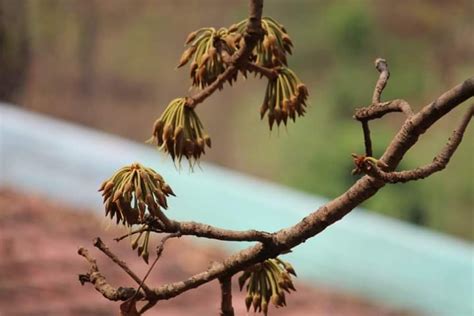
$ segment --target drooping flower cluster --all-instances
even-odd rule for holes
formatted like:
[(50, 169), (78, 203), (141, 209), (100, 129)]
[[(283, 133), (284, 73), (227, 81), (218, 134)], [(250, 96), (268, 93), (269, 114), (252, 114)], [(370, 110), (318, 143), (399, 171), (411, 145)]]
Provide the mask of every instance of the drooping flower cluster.
[[(283, 25), (282, 25), (270, 17), (262, 17), (261, 24), (265, 34), (262, 40), (258, 42), (254, 49), (255, 61), (257, 64), (265, 67), (271, 68), (276, 66), (287, 65), (287, 59), (286, 54), (291, 54), (293, 45), (292, 41)], [(230, 32), (237, 32), (243, 35), (247, 24), (247, 20), (244, 20), (228, 28)]]
[(286, 67), (280, 67), (278, 70), (278, 76), (274, 79), (270, 79), (268, 83), (263, 103), (260, 110), (260, 113), (262, 120), (266, 113), (267, 113), (270, 130), (271, 130), (275, 121), (278, 127), (282, 121), (286, 126), (288, 118), (289, 118), (295, 121), (296, 115), (300, 116), (304, 116), (307, 98), (308, 98), (308, 91), (306, 87), (298, 78), (292, 70)]
[[(270, 17), (263, 17), (261, 21), (263, 35), (256, 44), (248, 59), (239, 63), (238, 71), (230, 72), (223, 79), (232, 84), (237, 78), (239, 72), (246, 77), (248, 71), (266, 75), (269, 81), (267, 87), (264, 101), (260, 111), (262, 119), (267, 114), (271, 130), (275, 122), (278, 127), (282, 121), (286, 125), (289, 118), (295, 121), (296, 117), (304, 115), (309, 90), (287, 66), (287, 55), (292, 53), (293, 44), (284, 26)], [(178, 68), (190, 63), (190, 75), (192, 79), (192, 86), (203, 89), (215, 82), (224, 71), (228, 69), (231, 56), (243, 47), (245, 34), (248, 20), (244, 20), (227, 28), (216, 29), (211, 27), (202, 28), (189, 34), (185, 42), (186, 48), (179, 61)], [(155, 123), (153, 134), (153, 138), (161, 149), (169, 153), (173, 160), (180, 162), (183, 156), (189, 160), (191, 167), (204, 154), (206, 145), (210, 148), (210, 137), (204, 133), (202, 125), (193, 108), (186, 105), (186, 98), (180, 98), (172, 101), (163, 114)], [(222, 85), (216, 86), (221, 89)]]
[(263, 263), (257, 264), (246, 270), (243, 273), (238, 280), (241, 291), (246, 283), (247, 293), (245, 299), (246, 307), (248, 311), (253, 305), (254, 312), (262, 312), (267, 316), (269, 303), (272, 303), (276, 308), (286, 306), (285, 291), (289, 293), (296, 290), (291, 279), (291, 275), (296, 276), (296, 272), (290, 264), (279, 259), (266, 259)]
[[(217, 30), (211, 27), (207, 27), (198, 30), (189, 34), (187, 39), (184, 45), (190, 45), (183, 53), (177, 67), (179, 68), (191, 61), (190, 68), (190, 74), (192, 81), (192, 85), (201, 89), (204, 88), (216, 80), (219, 75), (225, 70), (226, 65), (222, 59), (221, 51), (224, 50), (231, 56), (236, 50), (241, 37), (241, 34), (229, 33), (228, 28), (221, 28)], [(229, 78), (229, 81), (236, 79), (236, 73), (233, 78)]]
[(186, 106), (186, 98), (177, 98), (172, 101), (165, 110), (161, 117), (154, 123), (152, 141), (156, 142), (158, 146), (170, 155), (174, 161), (177, 160), (179, 164), (184, 156), (189, 160), (191, 165), (199, 160), (200, 156), (205, 153), (205, 146), (211, 147), (211, 139), (204, 131), (203, 125), (193, 108)]
[(165, 183), (163, 178), (152, 169), (144, 166), (138, 163), (120, 168), (111, 178), (103, 182), (99, 190), (102, 194), (106, 215), (113, 219), (115, 217), (117, 224), (121, 223), (127, 226), (131, 226), (137, 224), (142, 223), (146, 214), (158, 218), (160, 217), (161, 208), (167, 209), (167, 197), (174, 194), (169, 185)]

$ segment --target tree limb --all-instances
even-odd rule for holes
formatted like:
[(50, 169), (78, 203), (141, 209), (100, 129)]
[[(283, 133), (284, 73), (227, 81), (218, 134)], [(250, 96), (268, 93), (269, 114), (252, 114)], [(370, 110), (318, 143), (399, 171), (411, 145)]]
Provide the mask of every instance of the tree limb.
[[(261, 243), (243, 250), (231, 256), (222, 262), (216, 264), (207, 270), (182, 281), (160, 286), (154, 290), (159, 299), (168, 299), (217, 278), (234, 274), (245, 268), (269, 258), (274, 257), (285, 251), (289, 250), (321, 232), (326, 228), (341, 219), (353, 209), (372, 196), (386, 184), (382, 181), (365, 175), (340, 196), (324, 205), (314, 212), (308, 215), (295, 225), (279, 231), (274, 234), (273, 242), (268, 244)], [(382, 157), (391, 169), (396, 167), (403, 156), (409, 150), (424, 131), (443, 116), (460, 104), (474, 95), (474, 77), (470, 79), (444, 93), (437, 100), (426, 106), (418, 113), (409, 118), (404, 124), (387, 149)]]
[(417, 114), (413, 115), (407, 119), (400, 130), (390, 143), (381, 159), (385, 163), (393, 170), (401, 160), (406, 152), (415, 144), (420, 136), (431, 126), (442, 117), (448, 113), (457, 106), (474, 95), (474, 76), (454, 87), (443, 94), (434, 101), (420, 110)]
[(366, 162), (363, 169), (367, 174), (388, 183), (397, 183), (402, 182), (402, 183), (414, 180), (424, 179), (434, 173), (445, 169), (451, 158), (461, 142), (466, 129), (474, 113), (474, 105), (471, 105), (465, 114), (458, 128), (453, 131), (452, 135), (440, 153), (434, 157), (432, 163), (415, 169), (398, 172), (386, 172), (369, 162)]
[[(372, 155), (372, 149), (368, 122), (392, 112), (403, 112), (406, 116), (406, 120), (379, 160), (384, 170), (375, 167), (370, 170), (344, 193), (308, 215), (294, 225), (271, 234), (254, 230), (244, 231), (233, 231), (193, 222), (180, 222), (170, 220), (169, 225), (153, 227), (154, 231), (232, 241), (257, 241), (256, 245), (249, 247), (230, 256), (221, 262), (215, 263), (206, 270), (181, 281), (163, 285), (153, 289), (146, 287), (144, 282), (151, 269), (142, 281), (132, 271), (127, 272), (126, 265), (103, 247), (98, 247), (134, 279), (144, 291), (129, 289), (116, 289), (110, 286), (99, 272), (95, 260), (88, 255), (87, 250), (81, 248), (78, 253), (90, 263), (89, 274), (79, 276), (81, 283), (88, 282), (92, 283), (98, 291), (111, 300), (144, 299), (149, 301), (142, 309), (142, 313), (160, 300), (172, 298), (184, 292), (216, 279), (220, 280), (222, 291), (222, 315), (230, 315), (232, 309), (230, 289), (230, 278), (236, 273), (252, 265), (286, 252), (318, 234), (342, 218), (357, 206), (377, 193), (392, 178), (395, 183), (423, 178), (419, 175), (427, 176), (444, 168), (460, 143), (465, 130), (473, 114), (473, 106), (470, 107), (459, 127), (432, 164), (411, 171), (393, 172), (406, 153), (418, 140), (420, 136), (438, 120), (459, 105), (474, 95), (474, 77), (469, 79), (449, 90), (414, 114), (409, 104), (402, 100), (397, 100), (381, 103), (381, 95), (390, 76), (387, 63), (382, 59), (377, 59), (375, 64), (379, 74), (370, 106), (357, 110), (354, 117), (362, 123), (364, 134), (366, 153)], [(260, 74), (267, 70), (257, 69), (249, 63), (249, 57), (255, 45), (262, 35), (261, 20), (263, 0), (250, 0), (249, 18), (244, 36), (244, 45), (229, 58), (229, 64), (225, 71), (209, 86), (187, 100), (187, 106), (193, 107), (202, 102), (218, 89), (244, 65)], [(165, 239), (158, 248), (157, 258), (151, 267), (152, 269), (163, 250)]]
[[(385, 185), (384, 181), (369, 176), (365, 176), (360, 179), (342, 195), (327, 203), (301, 220), (297, 224), (269, 235), (272, 236), (271, 240), (265, 237), (266, 243), (260, 242), (229, 257), (223, 261), (216, 263), (208, 269), (185, 280), (164, 285), (152, 290), (154, 292), (153, 296), (156, 301), (174, 297), (182, 293), (218, 278), (228, 277), (254, 264), (276, 256), (291, 249), (323, 231), (326, 228), (341, 219), (353, 209), (372, 196)], [(474, 78), (470, 78), (446, 92), (433, 102), (424, 107), (421, 111), (409, 117), (403, 125), (388, 147), (380, 160), (387, 165), (387, 172), (393, 171), (405, 154), (425, 131), (438, 120), (464, 101), (474, 96)], [(230, 231), (237, 236), (229, 236), (225, 230), (204, 228), (206, 225), (197, 225), (186, 223), (181, 228), (180, 233), (186, 234), (225, 240), (237, 240), (249, 237), (253, 233)], [(129, 298), (133, 295), (117, 295), (113, 290), (106, 290), (107, 298), (115, 300)], [(91, 280), (98, 291), (104, 292), (104, 288)], [(267, 232), (260, 236), (267, 236)]]

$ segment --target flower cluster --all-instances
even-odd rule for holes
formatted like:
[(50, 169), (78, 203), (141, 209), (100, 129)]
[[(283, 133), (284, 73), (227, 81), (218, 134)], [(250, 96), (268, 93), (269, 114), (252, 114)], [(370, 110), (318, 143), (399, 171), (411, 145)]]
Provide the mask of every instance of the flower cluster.
[[(177, 67), (179, 68), (191, 61), (190, 68), (190, 74), (192, 81), (192, 85), (201, 89), (207, 86), (216, 80), (219, 75), (225, 70), (226, 66), (222, 59), (222, 50), (224, 50), (231, 56), (235, 51), (241, 38), (241, 34), (229, 33), (228, 29), (224, 28), (217, 29), (210, 27), (202, 28), (189, 34), (187, 39), (185, 45), (190, 45), (183, 53)], [(236, 79), (236, 77), (228, 79), (231, 81)]]
[(287, 124), (288, 117), (294, 121), (295, 121), (296, 115), (303, 116), (305, 112), (306, 102), (309, 94), (306, 87), (298, 78), (292, 70), (286, 67), (278, 67), (278, 75), (275, 79), (270, 79), (268, 83), (263, 103), (260, 110), (260, 114), (262, 119), (268, 111), (268, 120), (271, 131), (272, 128), (275, 121), (278, 126), (282, 123)]
[(255, 312), (262, 312), (267, 316), (269, 303), (272, 303), (276, 308), (286, 306), (285, 291), (289, 293), (291, 290), (296, 291), (291, 278), (291, 274), (297, 276), (291, 264), (277, 258), (273, 259), (268, 259), (262, 263), (253, 266), (245, 271), (238, 279), (241, 291), (246, 283), (246, 288), (247, 292), (245, 302), (248, 311), (252, 305)]
[(161, 214), (161, 208), (167, 209), (167, 197), (174, 194), (169, 185), (165, 183), (163, 178), (152, 169), (137, 163), (123, 167), (116, 172), (112, 177), (104, 182), (99, 189), (102, 193), (106, 216), (115, 217), (117, 224), (121, 222), (128, 227), (136, 224), (142, 223), (146, 214), (159, 219)]
[[(263, 17), (261, 21), (262, 27), (265, 33), (262, 40), (258, 42), (254, 49), (255, 61), (258, 65), (271, 68), (276, 66), (287, 65), (287, 61), (286, 54), (291, 54), (292, 50), (293, 44), (283, 25), (282, 25), (270, 17)], [(244, 20), (228, 28), (230, 32), (237, 32), (243, 35), (247, 24), (247, 20)]]
[[(249, 70), (256, 73), (265, 74), (269, 79), (263, 104), (260, 110), (261, 118), (267, 115), (271, 131), (275, 122), (278, 127), (282, 122), (286, 125), (289, 118), (295, 121), (296, 117), (304, 115), (309, 90), (287, 66), (287, 54), (291, 54), (293, 44), (283, 25), (279, 23), (270, 17), (263, 17), (261, 23), (264, 33), (255, 46), (248, 59), (238, 65), (239, 71), (245, 78)], [(217, 80), (222, 73), (226, 70), (231, 56), (243, 47), (244, 39), (248, 20), (244, 20), (227, 28), (216, 29), (211, 27), (202, 28), (189, 34), (185, 42), (186, 48), (179, 61), (178, 68), (190, 63), (190, 74), (193, 86), (204, 89)], [(180, 98), (172, 101), (159, 119), (155, 122), (152, 140), (156, 142), (160, 148), (169, 153), (173, 160), (180, 163), (183, 156), (187, 158), (191, 166), (204, 154), (206, 145), (210, 147), (211, 143), (208, 135), (204, 133), (203, 126), (192, 106), (188, 106), (186, 98)], [(237, 79), (238, 72), (236, 70), (220, 80), (227, 80), (230, 84)]]
[(211, 147), (211, 139), (204, 131), (203, 125), (193, 108), (186, 106), (186, 98), (177, 98), (170, 103), (161, 116), (155, 123), (153, 129), (153, 136), (151, 140), (156, 142), (158, 146), (172, 157), (173, 161), (177, 160), (179, 164), (183, 156), (187, 158), (191, 165), (199, 160), (200, 156), (205, 153), (205, 146)]

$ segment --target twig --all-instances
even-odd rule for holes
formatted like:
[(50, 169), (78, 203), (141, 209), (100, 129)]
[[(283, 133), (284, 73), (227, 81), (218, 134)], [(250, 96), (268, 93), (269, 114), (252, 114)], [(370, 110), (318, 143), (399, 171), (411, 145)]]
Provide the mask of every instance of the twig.
[(381, 58), (377, 58), (375, 61), (375, 66), (377, 70), (380, 74), (377, 82), (375, 87), (372, 99), (372, 105), (376, 105), (380, 103), (381, 94), (386, 85), (387, 82), (390, 76), (390, 74), (386, 60)]
[(414, 114), (409, 103), (404, 100), (397, 99), (395, 100), (389, 101), (370, 106), (357, 109), (353, 117), (360, 121), (367, 120), (371, 120), (383, 117), (386, 114), (393, 112), (402, 112), (408, 117), (410, 117)]
[(254, 63), (250, 62), (248, 62), (242, 67), (247, 70), (268, 78), (269, 79), (275, 79), (278, 75), (278, 74), (276, 70), (277, 69), (264, 67)]
[[(95, 259), (90, 256), (87, 249), (82, 247), (78, 250), (78, 254), (85, 258), (89, 264), (89, 272), (86, 274), (79, 274), (79, 280), (83, 286), (86, 282), (92, 284), (98, 292), (100, 292), (103, 296), (112, 301), (126, 301), (137, 293), (134, 288), (125, 288), (123, 287), (115, 288), (109, 284), (104, 276), (100, 273)], [(140, 299), (144, 296), (140, 293), (138, 293), (136, 298)]]
[[(377, 58), (375, 61), (375, 67), (379, 73), (379, 77), (376, 83), (372, 99), (372, 104), (368, 108), (370, 109), (380, 104), (381, 94), (386, 85), (390, 75), (388, 68), (388, 65), (385, 59)], [(366, 155), (370, 157), (373, 156), (372, 144), (370, 132), (369, 121), (368, 119), (358, 119), (361, 123), (363, 131), (365, 150)]]
[(140, 285), (139, 288), (143, 288), (147, 297), (150, 297), (154, 295), (153, 291), (147, 286), (145, 284), (141, 284), (142, 280), (132, 271), (130, 269), (125, 262), (121, 260), (114, 254), (110, 251), (110, 250), (103, 242), (100, 238), (96, 238), (94, 241), (94, 246), (98, 248), (100, 250), (125, 271), (136, 283)]
[(152, 301), (148, 301), (139, 311), (139, 315), (141, 315), (148, 310), (154, 306), (155, 306), (158, 301), (156, 300), (150, 300)]
[(225, 277), (219, 278), (220, 287), (221, 291), (221, 311), (220, 315), (223, 316), (234, 316), (234, 310), (232, 304), (232, 286), (231, 279), (230, 275)]
[(172, 221), (173, 230), (163, 230), (163, 232), (173, 233), (178, 232), (184, 235), (190, 235), (194, 236), (227, 241), (247, 241), (252, 242), (258, 241), (264, 243), (269, 243), (273, 240), (273, 235), (267, 232), (253, 230), (239, 231), (224, 229), (196, 222), (184, 222)]
[[(155, 260), (152, 263), (150, 267), (145, 275), (142, 280), (137, 290), (137, 293), (144, 284), (145, 280), (146, 280), (161, 256), (161, 255), (164, 250), (164, 243), (171, 238), (181, 237), (181, 233), (174, 233), (176, 234), (171, 234), (166, 236), (162, 239), (160, 243), (157, 247), (157, 251)], [(139, 314), (141, 314), (155, 305), (157, 301), (153, 294), (152, 297), (146, 297), (149, 299), (148, 303), (141, 308), (139, 312)]]
[(130, 232), (126, 234), (116, 238), (113, 239), (118, 242), (119, 242), (128, 237), (132, 236), (136, 234), (143, 233), (143, 232), (150, 231), (158, 233), (159, 233), (163, 231), (156, 229), (146, 226), (148, 227), (141, 228)]
[(365, 150), (366, 155), (372, 157), (373, 155), (372, 147), (372, 143), (370, 134), (370, 130), (368, 122), (368, 120), (362, 120), (361, 123), (362, 124), (364, 140)]
[(237, 67), (232, 65), (227, 68), (220, 74), (215, 81), (195, 95), (191, 97), (187, 98), (187, 102), (186, 105), (191, 108), (195, 108), (199, 103), (201, 103), (211, 95), (218, 89), (222, 88), (224, 83), (235, 74), (236, 71), (238, 71)]

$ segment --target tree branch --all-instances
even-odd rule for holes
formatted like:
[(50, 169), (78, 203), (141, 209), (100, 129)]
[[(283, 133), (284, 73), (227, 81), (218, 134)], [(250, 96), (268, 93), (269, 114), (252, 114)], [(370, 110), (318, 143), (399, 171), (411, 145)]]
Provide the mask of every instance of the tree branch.
[(413, 112), (409, 104), (405, 100), (398, 99), (389, 101), (366, 107), (358, 109), (357, 108), (354, 117), (355, 119), (360, 121), (367, 120), (365, 121), (377, 119), (382, 117), (386, 114), (393, 112), (402, 112), (408, 117), (412, 116)]
[[(372, 155), (372, 149), (368, 122), (392, 112), (403, 112), (407, 117), (399, 131), (386, 149), (380, 160), (380, 165), (386, 165), (385, 171), (375, 167), (371, 169), (378, 173), (363, 176), (344, 193), (308, 215), (294, 225), (271, 234), (254, 230), (242, 231), (227, 230), (200, 223), (169, 221), (169, 225), (162, 226), (155, 222), (154, 230), (173, 234), (164, 238), (157, 250), (157, 257), (142, 281), (97, 238), (95, 245), (99, 248), (135, 280), (140, 285), (137, 291), (131, 288), (122, 288), (116, 289), (109, 285), (99, 271), (95, 260), (89, 256), (87, 250), (82, 247), (78, 253), (90, 263), (89, 273), (80, 276), (81, 283), (89, 282), (109, 300), (148, 300), (147, 304), (141, 309), (140, 314), (152, 307), (160, 300), (172, 298), (184, 292), (216, 279), (220, 281), (222, 292), (221, 310), (223, 315), (233, 315), (231, 300), (231, 278), (235, 273), (260, 262), (286, 252), (318, 234), (342, 218), (357, 206), (377, 193), (390, 179), (401, 180), (415, 180), (421, 178), (420, 174), (429, 175), (444, 168), (460, 143), (466, 128), (473, 114), (473, 106), (470, 107), (459, 127), (432, 164), (411, 171), (393, 172), (406, 153), (418, 140), (420, 136), (438, 120), (460, 104), (474, 95), (474, 78), (470, 78), (446, 92), (415, 115), (408, 103), (402, 100), (397, 100), (381, 103), (381, 95), (390, 76), (387, 63), (382, 58), (375, 61), (379, 76), (372, 97), (372, 104), (368, 107), (357, 110), (354, 117), (362, 123), (364, 134), (366, 153)], [(229, 241), (257, 241), (256, 245), (249, 247), (230, 256), (221, 262), (215, 263), (206, 270), (181, 281), (163, 285), (150, 290), (144, 282), (162, 253), (167, 237), (186, 235)], [(249, 62), (249, 56), (263, 33), (261, 22), (263, 0), (250, 0), (249, 18), (244, 35), (244, 44), (229, 59), (228, 67), (212, 84), (187, 100), (187, 106), (194, 108), (217, 90), (240, 69), (245, 65), (249, 69), (264, 75), (271, 75), (268, 69), (257, 68)]]
[(220, 315), (223, 316), (234, 316), (234, 310), (232, 304), (232, 289), (231, 276), (227, 277), (219, 278), (220, 287), (221, 291), (221, 311)]
[[(341, 219), (353, 209), (375, 194), (385, 185), (384, 181), (366, 175), (359, 180), (342, 195), (324, 205), (304, 218), (295, 225), (271, 234), (252, 231), (243, 232), (229, 231), (192, 222), (184, 223), (174, 222), (172, 226), (176, 226), (183, 235), (190, 235), (225, 240), (257, 240), (257, 235), (262, 241), (229, 257), (222, 262), (218, 262), (208, 269), (185, 280), (164, 285), (154, 289), (153, 300), (169, 299), (186, 291), (200, 286), (215, 279), (228, 277), (252, 265), (276, 256), (289, 250), (321, 232), (326, 228)], [(464, 101), (474, 96), (474, 78), (469, 78), (462, 83), (446, 92), (433, 102), (426, 106), (419, 112), (407, 118), (400, 130), (394, 138), (379, 161), (386, 164), (387, 172), (393, 171), (408, 150), (415, 144), (419, 137), (423, 133), (438, 120)], [(114, 300), (126, 300), (133, 295), (118, 294), (109, 284), (100, 285), (105, 282), (103, 276), (89, 273), (83, 281), (93, 283), (98, 291), (108, 298)], [(469, 123), (467, 117), (461, 125), (461, 132), (463, 124)], [(127, 293), (135, 293), (134, 289), (129, 289)], [(452, 142), (456, 143), (457, 135)]]
[(228, 241), (247, 241), (251, 242), (258, 241), (264, 243), (272, 242), (273, 238), (273, 235), (267, 232), (254, 230), (239, 231), (224, 229), (196, 222), (184, 222), (172, 221), (172, 229), (167, 230), (167, 229), (161, 231), (164, 232), (171, 233), (178, 232), (184, 235), (190, 235), (198, 237)]
[(454, 87), (443, 94), (434, 101), (420, 110), (417, 114), (413, 115), (407, 119), (400, 130), (389, 145), (381, 159), (385, 163), (390, 166), (391, 172), (396, 167), (403, 157), (406, 152), (414, 145), (422, 134), (431, 126), (442, 117), (448, 113), (457, 106), (474, 95), (474, 76)]
[[(385, 182), (365, 175), (343, 194), (307, 216), (295, 225), (279, 231), (274, 234), (273, 242), (265, 245), (261, 243), (243, 250), (233, 255), (203, 272), (195, 275), (185, 280), (161, 286), (155, 289), (155, 293), (159, 299), (168, 299), (178, 295), (190, 289), (195, 288), (214, 279), (235, 274), (239, 271), (264, 260), (273, 257), (298, 245), (321, 232), (326, 228), (341, 219), (353, 209), (364, 201), (368, 199), (384, 186)], [(418, 113), (409, 118), (403, 125), (400, 131), (386, 150), (382, 158), (388, 163), (390, 168), (395, 168), (403, 156), (413, 145), (421, 134), (429, 127), (454, 108), (474, 95), (474, 78), (470, 78), (463, 83), (449, 90), (432, 103), (426, 106)]]
[(363, 171), (369, 175), (388, 183), (397, 183), (402, 182), (402, 183), (414, 180), (424, 179), (434, 173), (445, 169), (451, 158), (461, 142), (466, 129), (474, 113), (474, 105), (471, 105), (465, 114), (458, 128), (453, 131), (452, 135), (440, 153), (434, 157), (433, 162), (427, 165), (415, 169), (398, 172), (385, 172), (368, 161), (364, 163)]
[(259, 74), (268, 78), (269, 79), (275, 79), (278, 75), (278, 74), (274, 68), (267, 68), (251, 62), (249, 62), (245, 64), (245, 69), (256, 74)]

